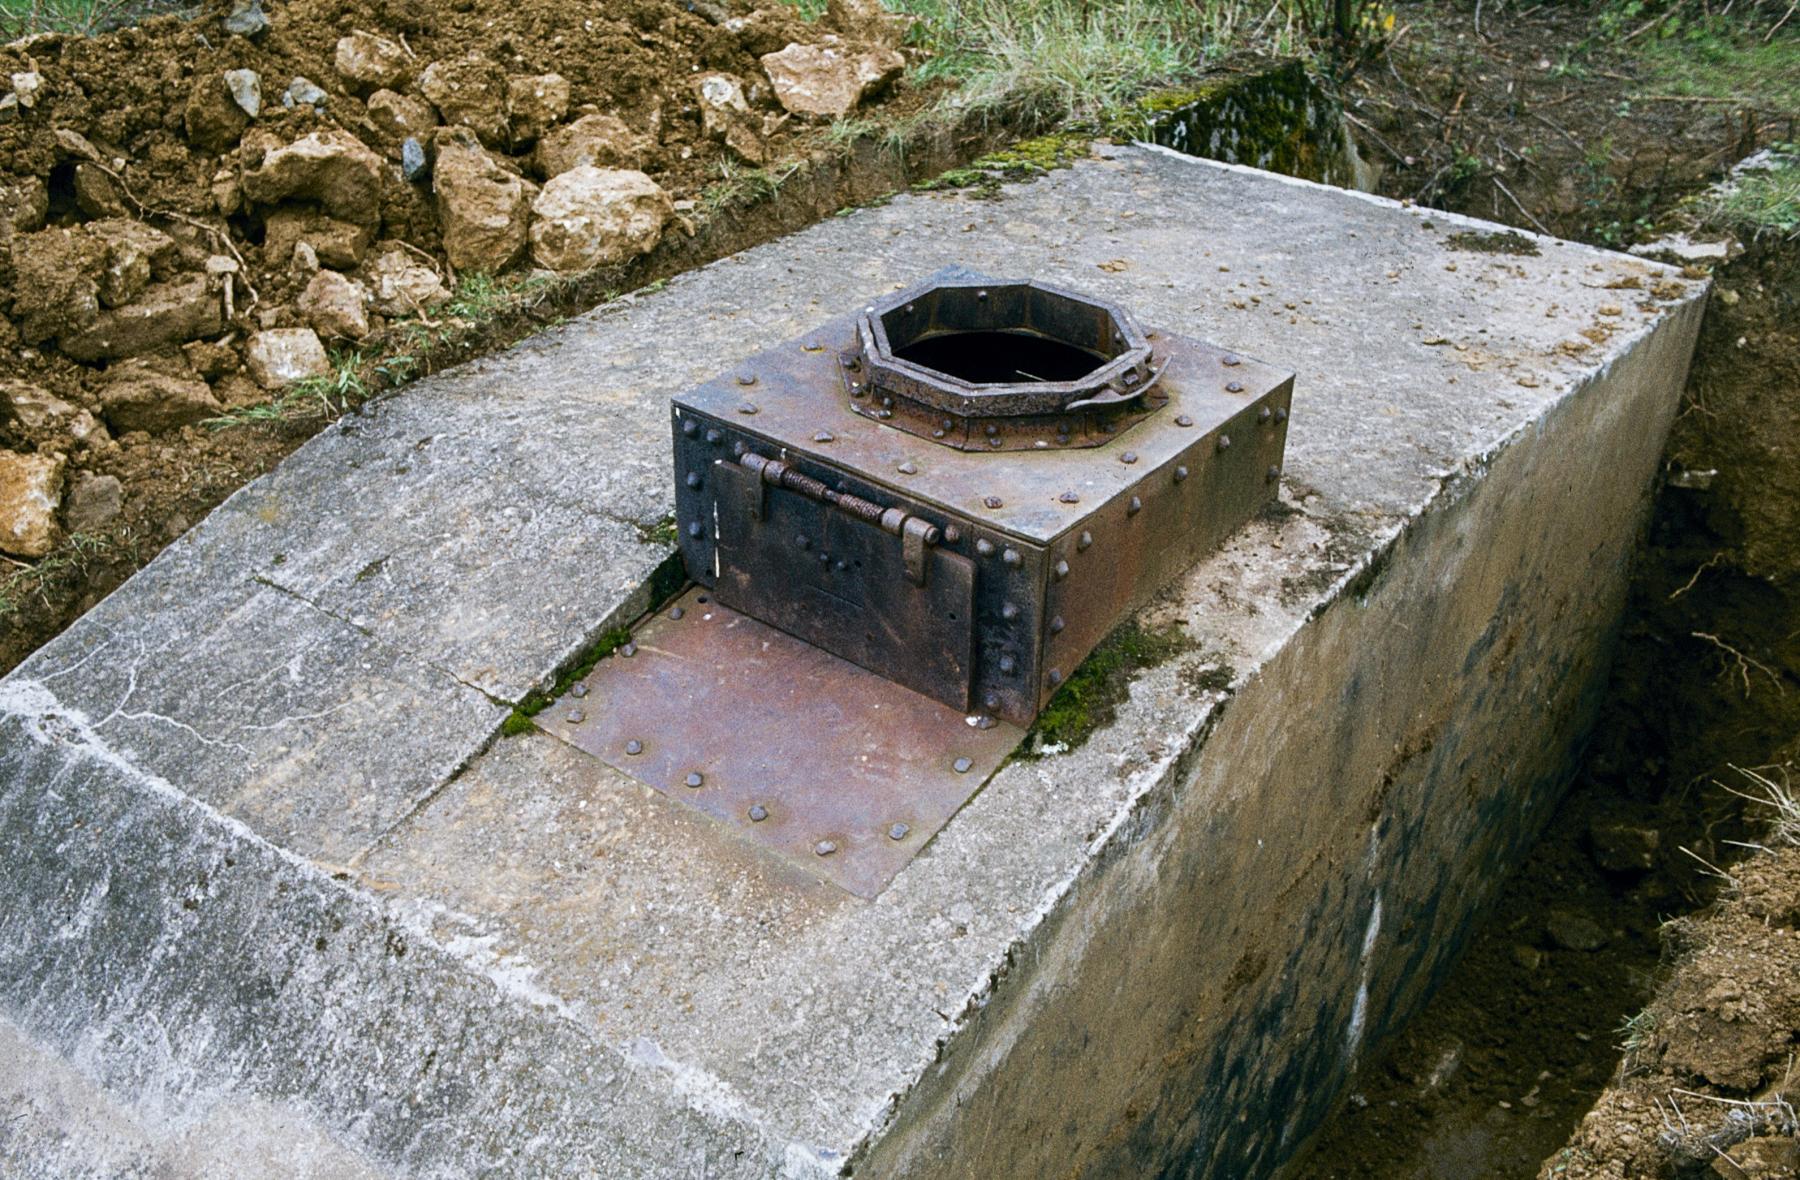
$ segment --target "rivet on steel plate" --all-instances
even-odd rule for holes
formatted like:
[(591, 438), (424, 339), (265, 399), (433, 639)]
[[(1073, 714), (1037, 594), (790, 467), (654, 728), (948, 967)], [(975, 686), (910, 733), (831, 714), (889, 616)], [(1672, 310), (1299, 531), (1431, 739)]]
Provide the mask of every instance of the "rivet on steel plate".
[(747, 386), (754, 385), (757, 380), (755, 374), (748, 372), (740, 372), (735, 379), (740, 386)]
[(685, 779), (685, 785), (689, 788), (698, 788), (702, 786), (704, 781), (703, 775), (698, 772), (690, 772)]
[[(991, 716), (981, 715), (975, 718), (975, 727), (979, 730), (988, 730), (996, 727), (998, 723)], [(998, 697), (990, 696), (985, 703), (988, 708), (996, 710), (999, 706)]]
[(803, 534), (796, 536), (795, 543), (798, 548), (805, 550), (810, 548), (811, 542), (809, 538)]
[(987, 438), (987, 443), (990, 448), (997, 448), (1003, 445), (1001, 439), (995, 436), (991, 436)]
[(1271, 408), (1265, 405), (1261, 407), (1258, 413), (1258, 418), (1259, 422), (1266, 423), (1272, 419), (1273, 415)]
[(1058, 686), (1062, 683), (1063, 676), (1060, 670), (1056, 668), (1051, 668), (1048, 672), (1047, 678), (1049, 682), (1053, 687)]
[(1184, 427), (1191, 427), (1193, 424), (1193, 419), (1189, 416), (1185, 414), (1180, 414), (1175, 417), (1174, 421), (1177, 426)]
[(1221, 358), (1221, 363), (1226, 366), (1238, 366), (1241, 362), (1241, 358), (1234, 354), (1227, 354)]
[(1126, 464), (1135, 464), (1138, 460), (1137, 454), (1133, 451), (1125, 451), (1119, 457), (1119, 462)]
[(979, 290), (977, 293), (977, 301), (986, 301), (989, 296), (988, 290)]
[(698, 423), (691, 418), (682, 420), (682, 432), (685, 436), (692, 437), (698, 432)]
[(585, 720), (585, 714), (583, 710), (579, 708), (574, 708), (569, 711), (565, 719), (568, 723), (577, 724)]
[(708, 444), (717, 445), (722, 441), (723, 435), (718, 429), (709, 429), (705, 435), (705, 440)]
[(943, 533), (943, 539), (946, 544), (955, 544), (959, 542), (961, 538), (960, 528), (953, 524), (945, 527)]
[(1055, 579), (1059, 581), (1065, 579), (1069, 574), (1070, 568), (1066, 560), (1060, 560), (1055, 563), (1052, 571)]
[(1188, 477), (1189, 473), (1188, 468), (1184, 465), (1178, 465), (1174, 471), (1174, 481), (1179, 482), (1183, 481)]
[[(997, 710), (1000, 705), (1000, 700), (997, 694), (989, 693), (983, 698), (983, 707), (989, 710)], [(992, 720), (985, 717), (978, 716), (976, 720), (976, 728), (992, 728), (991, 724), (983, 726), (982, 722)]]
[(1242, 383), (1234, 380), (1227, 383), (1225, 388), (1228, 392), (1235, 393), (1239, 393), (1243, 391), (1244, 387)]
[(1001, 615), (1004, 620), (1009, 621), (1016, 619), (1019, 613), (1018, 607), (1013, 602), (1003, 602), (1001, 610)]
[(953, 429), (954, 423), (950, 418), (941, 419), (939, 424), (942, 429), (946, 431)]
[(821, 430), (815, 433), (813, 437), (813, 441), (822, 443), (826, 443), (834, 441), (834, 436), (830, 432)]
[(668, 617), (672, 620), (679, 620), (684, 617), (685, 612), (683, 607), (676, 606), (668, 612)]
[(904, 823), (895, 823), (888, 830), (888, 837), (894, 841), (901, 841), (905, 839), (910, 832), (910, 826)]
[(932, 432), (931, 437), (935, 439), (940, 439), (944, 437), (946, 432), (941, 429), (934, 429)]
[(837, 851), (837, 846), (833, 841), (827, 840), (821, 840), (814, 845), (814, 849), (815, 854), (821, 857), (827, 857), (833, 854)]
[(823, 345), (819, 342), (815, 340), (808, 340), (802, 345), (803, 351), (810, 352), (816, 352), (823, 351)]
[(755, 415), (758, 411), (758, 407), (751, 403), (744, 403), (738, 407), (738, 413), (745, 415)]
[(994, 544), (989, 540), (985, 538), (977, 539), (975, 548), (978, 555), (984, 557), (992, 556), (995, 550)]
[(891, 408), (894, 403), (894, 399), (890, 396), (885, 396), (880, 399), (880, 404), (885, 408)]
[(625, 658), (630, 658), (635, 656), (637, 649), (634, 643), (627, 641), (618, 648), (618, 654)]
[(1016, 665), (1015, 659), (1010, 655), (1002, 655), (998, 662), (998, 668), (1004, 674), (1010, 675), (1015, 671)]
[(635, 738), (627, 741), (624, 748), (627, 755), (634, 756), (641, 754), (643, 749), (643, 743)]
[(698, 489), (702, 483), (702, 477), (696, 472), (689, 472), (686, 476), (684, 481), (687, 487), (691, 489)]
[(1049, 623), (1049, 629), (1052, 635), (1058, 634), (1064, 629), (1065, 625), (1064, 621), (1061, 616), (1054, 616)]
[(1079, 534), (1077, 541), (1077, 551), (1084, 551), (1092, 545), (1093, 539), (1091, 532), (1085, 530)]
[(990, 436), (998, 435), (999, 427), (993, 423), (989, 423), (984, 428), (985, 433)]
[(687, 528), (687, 532), (690, 537), (698, 539), (703, 536), (703, 526), (699, 521), (690, 522)]
[(1142, 509), (1142, 503), (1140, 498), (1136, 496), (1132, 496), (1128, 502), (1127, 509), (1128, 515), (1135, 515)]
[(767, 818), (769, 813), (763, 805), (759, 804), (753, 804), (748, 809), (747, 814), (749, 819), (753, 822), (761, 822)]
[(1288, 410), (1285, 408), (1278, 408), (1275, 413), (1275, 419), (1279, 424), (1288, 420)]
[(904, 310), (906, 314), (913, 314), (916, 309), (915, 304), (909, 303), (905, 305)]
[(1005, 565), (1013, 567), (1019, 567), (1022, 563), (1022, 556), (1015, 550), (1008, 548), (1003, 551), (1002, 556), (1002, 560)]
[(973, 763), (971, 759), (966, 757), (958, 757), (953, 763), (953, 768), (956, 773), (966, 773), (973, 767)]
[(1062, 493), (1059, 497), (1060, 502), (1068, 504), (1073, 504), (1078, 503), (1080, 498), (1078, 494), (1071, 489)]
[(589, 690), (586, 684), (580, 683), (576, 683), (570, 690), (570, 694), (578, 699), (585, 698), (588, 694)]
[(1229, 449), (1231, 445), (1231, 440), (1229, 435), (1221, 434), (1218, 439), (1217, 444), (1218, 450), (1223, 451)]
[(897, 471), (902, 474), (916, 474), (918, 470), (917, 465), (909, 460), (901, 462), (897, 467)]
[(989, 509), (999, 509), (1004, 506), (1004, 502), (1002, 498), (998, 496), (988, 496), (983, 499), (984, 506)]
[(1265, 475), (1266, 481), (1272, 483), (1278, 481), (1280, 476), (1280, 466), (1272, 465), (1267, 468)]

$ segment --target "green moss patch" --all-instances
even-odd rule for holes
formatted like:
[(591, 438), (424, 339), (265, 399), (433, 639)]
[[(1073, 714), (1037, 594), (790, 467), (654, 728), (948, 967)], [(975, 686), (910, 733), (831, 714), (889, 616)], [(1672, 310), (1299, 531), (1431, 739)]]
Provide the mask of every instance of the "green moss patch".
[(522, 701), (518, 702), (500, 727), (504, 736), (517, 736), (531, 731), (535, 726), (533, 718), (566, 693), (571, 686), (588, 675), (600, 661), (630, 639), (630, 630), (619, 628), (608, 632), (559, 677), (548, 690), (529, 692)]
[(1497, 232), (1459, 231), (1448, 236), (1443, 244), (1448, 248), (1480, 253), (1534, 256), (1542, 253), (1536, 243), (1522, 234), (1514, 231)]
[(1082, 745), (1095, 730), (1110, 722), (1127, 696), (1130, 683), (1142, 670), (1160, 665), (1180, 653), (1197, 646), (1176, 624), (1149, 629), (1134, 619), (1126, 621), (1103, 640), (1066, 681), (1041, 712), (1020, 748), (1019, 757), (1032, 759), (1052, 751), (1064, 752)]
[(971, 195), (981, 199), (997, 198), (1002, 184), (1028, 181), (1068, 166), (1090, 154), (1091, 138), (1085, 133), (1063, 132), (1032, 138), (980, 158), (965, 167), (950, 170), (913, 186), (918, 191), (973, 190)]

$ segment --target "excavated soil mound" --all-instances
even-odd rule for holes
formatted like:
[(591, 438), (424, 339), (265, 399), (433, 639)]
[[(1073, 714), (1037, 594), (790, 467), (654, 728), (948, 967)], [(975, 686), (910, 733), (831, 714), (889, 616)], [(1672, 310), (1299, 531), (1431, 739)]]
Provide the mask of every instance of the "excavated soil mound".
[(540, 0), (290, 0), (237, 0), (92, 37), (43, 35), (0, 48), (0, 673), (246, 479), (259, 473), (319, 423), (293, 421), (299, 403), (405, 379), (407, 368), (367, 367), (480, 312), (481, 293), (551, 277), (628, 264), (704, 219), (713, 188), (752, 188), (835, 116), (896, 94), (904, 24), (854, 0), (838, 0), (812, 25), (783, 3), (753, 9), (750, 0), (631, 0), (577, 7)]

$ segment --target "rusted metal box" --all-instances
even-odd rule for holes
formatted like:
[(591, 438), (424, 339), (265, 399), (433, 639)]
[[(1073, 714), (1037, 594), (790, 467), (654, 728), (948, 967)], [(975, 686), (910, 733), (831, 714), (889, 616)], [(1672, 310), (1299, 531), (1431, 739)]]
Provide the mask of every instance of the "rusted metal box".
[(1293, 375), (1204, 342), (1137, 325), (1122, 306), (1046, 284), (952, 270), (856, 310), (673, 399), (678, 540), (688, 574), (719, 602), (965, 713), (1027, 725), (1086, 654), (1129, 612), (1275, 497), (1283, 456)]

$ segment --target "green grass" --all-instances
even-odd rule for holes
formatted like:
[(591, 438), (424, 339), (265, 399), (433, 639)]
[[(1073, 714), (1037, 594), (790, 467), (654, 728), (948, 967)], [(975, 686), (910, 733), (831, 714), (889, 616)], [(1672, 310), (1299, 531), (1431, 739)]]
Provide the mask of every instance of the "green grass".
[(1800, 109), (1800, 33), (1792, 24), (1766, 41), (1762, 40), (1774, 20), (1765, 23), (1758, 21), (1708, 20), (1671, 28), (1667, 21), (1643, 45), (1639, 57), (1647, 72), (1643, 94), (1726, 100), (1768, 111), (1790, 113)]
[(42, 594), (45, 586), (52, 579), (71, 571), (84, 578), (89, 566), (98, 561), (108, 560), (121, 552), (121, 540), (111, 536), (77, 533), (65, 537), (55, 549), (34, 563), (16, 562), (9, 558), (0, 563), (9, 568), (0, 577), (0, 621), (12, 617), (35, 595)]
[(1766, 169), (1745, 170), (1736, 184), (1704, 199), (1699, 211), (1703, 224), (1747, 236), (1771, 235), (1790, 238), (1800, 236), (1800, 150), (1793, 145), (1781, 145), (1773, 167)]
[(517, 704), (502, 724), (501, 731), (504, 736), (518, 736), (534, 729), (533, 718), (567, 692), (571, 686), (588, 675), (601, 660), (626, 642), (631, 635), (628, 629), (618, 629), (605, 633), (600, 640), (558, 678), (552, 687), (544, 691), (533, 691)]
[[(911, 41), (934, 55), (914, 73), (921, 82), (943, 77), (958, 83), (957, 104), (977, 108), (1016, 100), (1050, 114), (1100, 119), (1149, 90), (1188, 78), (1204, 65), (1249, 40), (1250, 31), (1268, 7), (1227, 0), (1127, 0), (1093, 4), (1082, 0), (888, 0), (890, 7), (918, 18)], [(1289, 21), (1278, 13), (1275, 28), (1290, 29)], [(1276, 10), (1291, 8), (1289, 0), (1279, 0)]]
[(196, 5), (168, 0), (0, 0), (0, 41), (42, 33), (68, 33), (88, 35), (136, 23), (154, 14), (189, 10)]
[[(367, 398), (371, 392), (362, 375), (369, 362), (358, 352), (341, 351), (331, 354), (331, 373), (298, 381), (270, 401), (231, 410), (225, 414), (205, 420), (203, 424), (215, 430), (250, 424), (298, 421), (310, 418), (328, 418)], [(408, 358), (385, 358), (374, 367), (385, 374), (396, 361)]]

